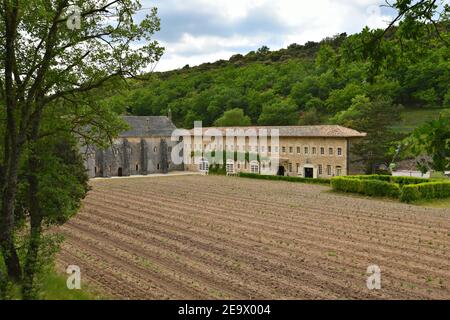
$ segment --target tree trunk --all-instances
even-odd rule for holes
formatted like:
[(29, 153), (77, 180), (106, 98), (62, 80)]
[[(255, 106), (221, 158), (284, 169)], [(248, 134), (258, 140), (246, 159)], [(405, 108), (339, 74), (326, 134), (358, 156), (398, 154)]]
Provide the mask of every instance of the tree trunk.
[[(35, 298), (33, 289), (35, 276), (37, 269), (39, 249), (40, 249), (41, 236), (42, 226), (42, 218), (40, 214), (36, 215), (31, 215), (31, 220), (30, 241), (24, 268), (23, 285), (22, 289), (23, 299), (30, 300)], [(35, 197), (30, 194), (30, 199)]]
[(15, 52), (14, 47), (17, 31), (17, 27), (18, 5), (5, 1), (3, 11), (5, 22), (5, 59), (4, 63), (5, 75), (5, 93), (6, 115), (7, 119), (6, 123), (4, 159), (3, 166), (5, 177), (2, 181), (1, 189), (2, 195), (2, 209), (0, 217), (0, 245), (5, 262), (9, 278), (14, 281), (19, 281), (21, 278), (21, 271), (20, 262), (16, 250), (14, 242), (14, 205), (17, 189), (17, 180), (21, 149), (20, 142), (18, 138), (16, 119), (17, 98), (13, 75), (15, 62)]
[(34, 281), (35, 275), (37, 271), (38, 258), (41, 240), (43, 215), (41, 211), (38, 194), (39, 188), (39, 181), (38, 177), (39, 169), (39, 159), (37, 143), (38, 139), (41, 117), (41, 110), (39, 107), (38, 110), (34, 115), (32, 121), (32, 129), (29, 137), (30, 143), (30, 154), (28, 162), (28, 168), (29, 172), (28, 176), (29, 190), (28, 188), (30, 223), (30, 241), (25, 262), (24, 269), (23, 284), (22, 288), (23, 298), (29, 300), (35, 298), (33, 293)]
[(6, 185), (3, 191), (2, 208), (0, 223), (0, 243), (9, 278), (13, 281), (20, 281), (22, 276), (20, 264), (14, 241), (14, 206), (17, 190), (17, 183), (19, 156), (20, 150), (14, 150), (9, 165), (8, 175), (6, 181)]
[(22, 288), (23, 298), (27, 300), (34, 299), (34, 291), (33, 293), (35, 275), (37, 271), (38, 257), (41, 242), (42, 222), (43, 218), (41, 213), (38, 196), (38, 189), (39, 187), (37, 174), (38, 170), (38, 158), (33, 150), (29, 160), (29, 170), (30, 170), (28, 178), (29, 186), (29, 202), (30, 224), (30, 240), (24, 267), (23, 284)]

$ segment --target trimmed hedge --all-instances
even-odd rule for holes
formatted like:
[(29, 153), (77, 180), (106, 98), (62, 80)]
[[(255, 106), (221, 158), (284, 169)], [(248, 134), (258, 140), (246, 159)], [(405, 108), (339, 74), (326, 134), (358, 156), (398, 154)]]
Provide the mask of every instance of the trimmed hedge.
[(209, 171), (208, 173), (212, 175), (227, 175), (226, 168), (222, 166), (215, 164), (217, 165), (212, 165), (209, 167)]
[(334, 190), (343, 192), (347, 192), (363, 194), (369, 196), (390, 197), (395, 198), (399, 198), (401, 191), (400, 187), (398, 184), (380, 180), (374, 179), (362, 179), (350, 177), (336, 177), (331, 180), (331, 185)]
[(409, 203), (424, 199), (433, 199), (450, 197), (450, 182), (428, 179), (409, 177), (396, 177), (380, 175), (370, 175), (366, 176), (358, 176), (336, 177), (331, 180), (331, 185), (334, 190), (338, 191), (356, 193), (372, 196), (385, 196), (394, 198), (398, 198), (403, 202)]
[(363, 180), (377, 180), (399, 184), (401, 186), (405, 185), (418, 184), (427, 183), (433, 181), (430, 179), (422, 178), (410, 177), (406, 177), (383, 175), (356, 175), (354, 176), (348, 176), (348, 178), (353, 178)]
[(402, 194), (400, 198), (402, 202), (410, 203), (416, 201), (424, 199), (428, 200), (432, 199), (445, 198), (450, 197), (450, 182), (443, 182), (432, 182), (413, 185), (406, 185), (403, 187)]
[(330, 185), (330, 179), (324, 179), (320, 178), (320, 179), (307, 178), (297, 177), (279, 176), (265, 175), (246, 173), (241, 173), (240, 172), (239, 177), (246, 178), (258, 179), (263, 180), (270, 180), (283, 181), (300, 183), (317, 184), (323, 184)]

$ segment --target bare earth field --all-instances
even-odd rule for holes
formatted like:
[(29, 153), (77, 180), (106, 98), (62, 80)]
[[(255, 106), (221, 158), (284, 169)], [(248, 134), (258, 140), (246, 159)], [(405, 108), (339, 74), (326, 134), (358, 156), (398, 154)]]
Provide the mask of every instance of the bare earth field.
[[(450, 210), (418, 207), (388, 201), (364, 199), (331, 193), (328, 187), (281, 182), (210, 176), (179, 176), (174, 177), (98, 180), (92, 182), (93, 187), (80, 214), (60, 230), (67, 238), (57, 262), (62, 271), (68, 265), (80, 265), (82, 272), (82, 279), (111, 297), (121, 299), (433, 299), (450, 299)], [(382, 289), (370, 291), (366, 288), (367, 266), (376, 264), (381, 268)]]

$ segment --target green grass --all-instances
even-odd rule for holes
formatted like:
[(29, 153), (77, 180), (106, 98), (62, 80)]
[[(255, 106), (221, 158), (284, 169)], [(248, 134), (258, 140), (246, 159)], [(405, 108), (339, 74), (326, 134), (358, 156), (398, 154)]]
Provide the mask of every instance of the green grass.
[(426, 207), (439, 208), (446, 208), (450, 209), (450, 198), (447, 198), (443, 199), (437, 199), (433, 200), (421, 201), (413, 203), (413, 204), (422, 206)]
[(53, 272), (55, 273), (48, 274), (43, 280), (41, 294), (41, 299), (44, 300), (98, 300), (102, 298), (90, 288), (82, 285), (81, 290), (68, 290), (66, 283), (67, 278), (63, 275)]
[(448, 179), (446, 180), (450, 179), (448, 176), (447, 176), (442, 172), (432, 172), (431, 177), (433, 179)]
[(437, 119), (440, 113), (444, 111), (450, 111), (450, 109), (439, 109), (426, 108), (422, 109), (414, 109), (404, 110), (401, 114), (402, 119), (400, 123), (399, 123), (393, 127), (397, 132), (407, 133), (412, 131), (426, 122)]
[[(55, 272), (52, 272), (42, 277), (39, 284), (40, 288), (39, 293), (39, 300), (97, 300), (106, 299), (106, 297), (100, 295), (90, 288), (82, 285), (82, 288), (79, 290), (70, 290), (67, 288), (66, 281), (67, 280), (66, 276)], [(21, 299), (20, 288), (15, 285), (9, 289), (10, 291), (9, 297), (13, 299)]]

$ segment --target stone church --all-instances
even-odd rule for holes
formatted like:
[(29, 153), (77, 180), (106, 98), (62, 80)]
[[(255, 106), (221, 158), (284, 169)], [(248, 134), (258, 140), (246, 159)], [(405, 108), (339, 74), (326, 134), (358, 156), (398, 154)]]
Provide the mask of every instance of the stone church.
[(184, 165), (174, 165), (171, 161), (171, 155), (172, 149), (178, 142), (172, 142), (171, 137), (172, 133), (176, 128), (170, 119), (164, 116), (151, 116), (147, 117), (131, 116), (124, 116), (123, 119), (129, 124), (129, 131), (123, 132), (113, 141), (113, 145), (108, 150), (101, 150), (90, 146), (85, 152), (86, 158), (86, 168), (90, 177), (104, 177), (142, 175), (158, 173), (167, 173), (170, 171), (184, 171)]

